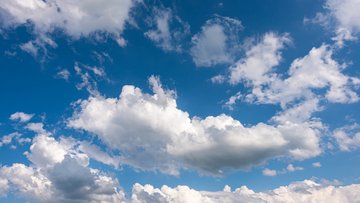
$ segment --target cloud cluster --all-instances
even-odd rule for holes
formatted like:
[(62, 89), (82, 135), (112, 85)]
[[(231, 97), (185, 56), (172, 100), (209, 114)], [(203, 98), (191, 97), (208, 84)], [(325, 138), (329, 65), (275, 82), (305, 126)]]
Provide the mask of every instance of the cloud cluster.
[(163, 172), (176, 175), (181, 168), (195, 169), (201, 172), (218, 175), (223, 173), (223, 170), (232, 169), (246, 169), (272, 158), (286, 156), (297, 160), (301, 160), (319, 155), (322, 151), (320, 147), (320, 127), (318, 123), (308, 122), (277, 122), (273, 125), (259, 123), (253, 126), (245, 127), (238, 121), (227, 115), (209, 116), (203, 119), (196, 117), (190, 118), (189, 114), (177, 107), (175, 96), (173, 91), (163, 89), (158, 78), (150, 77), (149, 81), (154, 94), (143, 93), (139, 88), (128, 85), (124, 86), (119, 98), (104, 98), (99, 96), (90, 98), (81, 102), (78, 110), (68, 122), (70, 127), (87, 131), (96, 135), (111, 149), (120, 150), (123, 163), (145, 170), (159, 170)]
[(47, 1), (39, 0), (26, 0), (28, 1), (18, 0), (10, 1), (4, 0), (0, 0), (0, 8), (1, 14), (4, 19), (4, 27), (15, 27), (30, 23), (33, 25), (35, 34), (44, 35), (59, 30), (63, 32), (67, 35), (75, 39), (80, 37), (98, 33), (104, 33), (110, 35), (117, 41), (120, 46), (125, 46), (126, 42), (121, 36), (126, 24), (130, 18), (130, 12), (136, 3), (136, 0), (110, 0), (105, 2), (98, 0), (83, 1), (61, 0), (62, 1), (56, 0)]
[(25, 153), (32, 165), (27, 166), (21, 163), (15, 163), (10, 166), (2, 166), (0, 169), (0, 195), (5, 196), (10, 192), (22, 198), (39, 202), (120, 202), (124, 200), (124, 195), (117, 180), (96, 169), (89, 168), (89, 157), (78, 149), (75, 141), (69, 138), (62, 138), (58, 141), (49, 133), (44, 131), (36, 135), (33, 141), (29, 151)]
[(358, 101), (359, 97), (354, 89), (360, 85), (360, 79), (343, 74), (342, 71), (346, 68), (346, 64), (340, 64), (333, 59), (333, 48), (325, 44), (317, 48), (312, 48), (306, 56), (295, 59), (291, 64), (286, 76), (274, 72), (274, 67), (279, 64), (281, 57), (279, 49), (283, 47), (285, 42), (290, 41), (287, 37), (270, 34), (265, 34), (262, 42), (249, 48), (249, 54), (234, 65), (229, 68), (230, 72), (229, 83), (234, 84), (241, 82), (250, 88), (251, 92), (244, 97), (246, 101), (251, 102), (273, 104), (279, 103), (282, 107), (286, 107), (287, 104), (302, 101), (306, 102), (317, 98), (326, 100), (335, 103), (353, 103)]
[(154, 202), (175, 203), (173, 202), (192, 203), (219, 203), (264, 202), (276, 202), (280, 203), (291, 202), (328, 202), (332, 203), (341, 202), (345, 203), (356, 202), (360, 200), (359, 192), (360, 185), (335, 186), (317, 183), (311, 180), (303, 180), (305, 181), (291, 183), (287, 186), (283, 186), (266, 192), (256, 192), (244, 186), (243, 186), (232, 191), (229, 187), (225, 187), (223, 191), (214, 192), (202, 191), (197, 191), (186, 186), (178, 186), (174, 188), (163, 186), (160, 188), (155, 188), (150, 185), (144, 185), (136, 184), (133, 186), (132, 203)]

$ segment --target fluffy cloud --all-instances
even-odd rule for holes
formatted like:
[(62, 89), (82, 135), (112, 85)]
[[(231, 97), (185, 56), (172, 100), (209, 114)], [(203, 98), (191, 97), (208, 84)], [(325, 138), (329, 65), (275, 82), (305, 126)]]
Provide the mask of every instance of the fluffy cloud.
[(62, 0), (43, 1), (41, 0), (13, 0), (15, 1), (0, 0), (0, 6), (2, 15), (5, 19), (4, 22), (6, 27), (16, 27), (30, 22), (34, 27), (34, 31), (38, 34), (43, 35), (59, 29), (71, 37), (76, 38), (96, 33), (102, 32), (108, 34), (116, 39), (119, 45), (123, 46), (127, 43), (121, 36), (125, 26), (130, 17), (129, 15), (131, 8), (135, 6), (136, 1), (130, 0), (110, 0), (105, 2), (97, 0), (82, 1)]
[(192, 47), (190, 51), (191, 55), (196, 66), (208, 67), (213, 66), (219, 64), (228, 64), (233, 62), (235, 56), (234, 55), (239, 47), (237, 47), (238, 41), (238, 34), (242, 29), (242, 25), (240, 21), (236, 19), (233, 19), (228, 17), (216, 16), (215, 18), (207, 21), (202, 27), (200, 32), (192, 37)]
[(309, 122), (296, 123), (292, 122), (281, 123), (277, 122), (274, 126), (262, 123), (248, 127), (243, 126), (240, 122), (227, 115), (209, 116), (203, 119), (196, 117), (190, 118), (188, 113), (177, 108), (176, 100), (173, 92), (162, 88), (158, 78), (150, 77), (150, 81), (154, 94), (143, 93), (140, 89), (129, 85), (124, 86), (119, 98), (104, 98), (99, 96), (90, 98), (81, 102), (78, 110), (68, 122), (69, 126), (96, 134), (110, 149), (120, 150), (123, 163), (146, 170), (159, 170), (166, 173), (177, 174), (180, 168), (187, 168), (196, 169), (205, 173), (220, 174), (227, 169), (246, 169), (272, 158), (285, 156), (300, 160), (320, 155), (321, 151), (319, 144), (320, 138), (319, 126)]
[(187, 23), (182, 21), (178, 16), (174, 15), (171, 9), (159, 8), (153, 8), (153, 14), (152, 18), (148, 20), (150, 26), (154, 28), (144, 33), (146, 37), (153, 41), (155, 45), (159, 47), (165, 51), (172, 51), (181, 52), (182, 50), (181, 42), (190, 32), (190, 27)]
[(358, 10), (360, 9), (360, 2), (357, 0), (326, 0), (324, 4), (325, 12), (320, 12), (316, 14), (315, 18), (311, 19), (305, 19), (305, 22), (311, 22), (319, 24), (323, 26), (328, 29), (331, 29), (336, 36), (332, 38), (336, 43), (340, 47), (342, 47), (346, 41), (352, 41), (357, 40), (358, 36), (360, 32), (360, 24), (358, 20), (360, 17)]
[(245, 186), (236, 189), (232, 192), (228, 187), (222, 191), (215, 192), (201, 191), (197, 191), (185, 186), (179, 186), (172, 188), (165, 186), (159, 188), (155, 188), (150, 185), (144, 185), (136, 184), (133, 186), (132, 203), (154, 202), (175, 203), (175, 202), (188, 203), (201, 203), (199, 202), (209, 203), (222, 202), (220, 203), (259, 202), (316, 202), (329, 202), (333, 203), (340, 202), (348, 203), (360, 200), (360, 197), (358, 192), (360, 189), (360, 185), (357, 184), (345, 186), (335, 186), (317, 183), (311, 180), (304, 180), (306, 181), (292, 183), (287, 186), (283, 186), (266, 192), (255, 192)]
[(28, 122), (34, 115), (35, 114), (29, 114), (22, 112), (18, 112), (14, 113), (11, 115), (9, 119), (15, 121), (17, 120), (22, 123)]
[(360, 32), (360, 23), (358, 20), (360, 17), (360, 15), (358, 11), (360, 8), (360, 2), (356, 0), (347, 0), (343, 1), (339, 0), (327, 0), (326, 2), (326, 6), (330, 11), (330, 15), (331, 15), (336, 19), (337, 23), (337, 31), (336, 29), (338, 40), (341, 44), (341, 40), (349, 40), (354, 39), (353, 34), (359, 34)]
[(262, 174), (265, 176), (276, 176), (277, 175), (277, 171), (275, 170), (270, 169), (266, 168), (262, 171)]
[(360, 148), (360, 133), (359, 131), (360, 127), (358, 124), (354, 124), (356, 125), (342, 127), (334, 130), (333, 135), (332, 135), (340, 150), (343, 151), (350, 151), (354, 149)]
[[(22, 137), (22, 134), (17, 132), (15, 132), (1, 137), (0, 142), (0, 147), (5, 145), (14, 144), (14, 140), (15, 141), (20, 144), (27, 143), (27, 142), (31, 142), (31, 140), (30, 138)], [(15, 145), (12, 145), (12, 147), (15, 147)]]
[(279, 35), (270, 32), (264, 35), (259, 43), (249, 45), (246, 52), (245, 57), (239, 60), (233, 65), (229, 68), (230, 74), (230, 84), (237, 84), (243, 81), (250, 82), (255, 85), (256, 85), (268, 82), (271, 78), (272, 74), (270, 72), (275, 66), (279, 65), (282, 58), (281, 55), (281, 50), (285, 48), (285, 45), (291, 42), (288, 34)]
[(6, 196), (9, 191), (27, 200), (33, 200), (37, 202), (120, 202), (124, 199), (124, 195), (120, 188), (118, 181), (98, 170), (89, 167), (89, 157), (85, 154), (76, 149), (77, 145), (75, 141), (69, 138), (61, 138), (59, 142), (47, 132), (37, 134), (30, 148), (30, 151), (25, 153), (32, 164), (28, 166), (20, 163), (16, 163), (10, 166), (2, 166), (0, 169), (0, 185), (3, 185), (0, 190), (1, 195)]
[[(342, 71), (346, 66), (338, 63), (332, 58), (333, 50), (327, 45), (323, 45), (317, 48), (312, 48), (306, 56), (294, 60), (291, 65), (288, 71), (288, 77), (283, 79), (281, 76), (275, 74), (263, 72), (252, 77), (247, 77), (246, 79), (249, 87), (251, 87), (251, 93), (246, 96), (248, 101), (254, 101), (260, 103), (279, 103), (283, 106), (291, 102), (298, 100), (310, 100), (316, 98), (314, 91), (317, 90), (325, 90), (324, 99), (334, 103), (351, 103), (356, 102), (360, 99), (353, 88), (359, 85), (358, 78), (348, 76), (343, 74)], [(248, 70), (252, 70), (250, 66)]]

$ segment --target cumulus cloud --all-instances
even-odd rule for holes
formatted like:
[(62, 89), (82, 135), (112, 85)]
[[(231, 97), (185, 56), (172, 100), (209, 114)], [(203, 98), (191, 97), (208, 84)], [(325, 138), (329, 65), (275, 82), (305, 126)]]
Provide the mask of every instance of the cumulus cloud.
[(238, 36), (243, 27), (240, 21), (232, 18), (219, 16), (215, 16), (215, 18), (208, 20), (202, 27), (200, 32), (196, 34), (192, 37), (192, 45), (190, 53), (196, 66), (209, 67), (220, 64), (228, 64), (233, 62), (237, 51), (238, 51), (238, 42), (239, 44)]
[(111, 149), (120, 150), (123, 163), (145, 170), (159, 170), (163, 172), (176, 175), (181, 168), (197, 169), (201, 172), (220, 175), (226, 169), (246, 169), (272, 158), (286, 156), (297, 160), (301, 160), (319, 155), (322, 151), (319, 145), (320, 137), (319, 126), (309, 122), (298, 123), (290, 122), (283, 123), (278, 122), (274, 125), (262, 123), (247, 127), (243, 126), (240, 122), (227, 115), (209, 116), (203, 119), (196, 117), (190, 118), (189, 114), (177, 107), (175, 93), (162, 87), (158, 78), (150, 77), (149, 81), (154, 94), (143, 93), (139, 88), (128, 85), (124, 86), (118, 98), (91, 97), (81, 102), (78, 110), (68, 122), (70, 127), (84, 130), (95, 134)]
[(132, 202), (136, 203), (151, 202), (161, 202), (172, 203), (177, 202), (190, 203), (198, 203), (202, 202), (207, 203), (215, 203), (222, 202), (220, 203), (263, 202), (329, 202), (333, 203), (340, 202), (348, 203), (360, 200), (359, 192), (360, 185), (356, 184), (344, 186), (336, 186), (317, 183), (311, 180), (304, 180), (304, 181), (292, 183), (286, 186), (282, 186), (273, 190), (262, 192), (256, 192), (245, 186), (243, 186), (232, 191), (227, 190), (214, 192), (204, 191), (198, 191), (185, 186), (178, 186), (174, 188), (171, 188), (167, 186), (163, 186), (160, 188), (155, 188), (150, 185), (146, 185), (134, 184), (132, 192)]
[(121, 36), (126, 24), (130, 18), (130, 12), (137, 2), (134, 0), (110, 0), (105, 2), (97, 0), (86, 1), (58, 0), (49, 1), (35, 0), (30, 0), (26, 1), (20, 0), (9, 1), (5, 0), (1, 0), (0, 5), (2, 17), (4, 17), (5, 27), (16, 27), (30, 23), (34, 26), (34, 32), (39, 35), (46, 35), (58, 29), (67, 35), (75, 39), (84, 36), (88, 36), (92, 34), (105, 33), (114, 38), (120, 46), (126, 45), (126, 41)]
[(10, 192), (26, 200), (41, 202), (121, 202), (125, 199), (117, 180), (98, 170), (89, 167), (89, 157), (85, 154), (76, 149), (76, 142), (70, 138), (62, 138), (58, 141), (48, 132), (39, 132), (33, 140), (32, 144), (29, 151), (25, 153), (27, 157), (32, 164), (28, 166), (21, 163), (15, 163), (10, 166), (4, 166), (0, 167), (0, 185), (3, 185), (0, 190), (0, 194), (5, 196)]
[(34, 115), (35, 114), (29, 114), (22, 112), (16, 112), (12, 114), (9, 118), (10, 120), (15, 121), (17, 120), (18, 121), (22, 123), (28, 122)]
[[(306, 56), (294, 60), (291, 65), (288, 71), (288, 77), (283, 79), (281, 76), (270, 73), (264, 75), (262, 74), (252, 78), (247, 78), (251, 91), (246, 97), (248, 101), (262, 103), (269, 103), (273, 104), (280, 103), (283, 107), (294, 101), (314, 99), (320, 96), (321, 98), (333, 103), (351, 103), (359, 101), (359, 97), (353, 89), (358, 86), (358, 78), (347, 76), (342, 73), (347, 64), (340, 64), (333, 59), (333, 51), (331, 47), (325, 44), (317, 48), (312, 48)], [(322, 90), (326, 91), (323, 98), (319, 94), (318, 96), (313, 92), (317, 90)]]
[(159, 47), (165, 51), (169, 51), (182, 52), (182, 41), (190, 32), (190, 27), (188, 23), (184, 22), (181, 18), (174, 14), (172, 10), (168, 8), (154, 8), (153, 13), (151, 19), (149, 17), (148, 24), (153, 28), (143, 34), (155, 43), (155, 45)]
[(271, 70), (281, 62), (281, 50), (285, 48), (285, 45), (290, 43), (291, 40), (288, 34), (284, 34), (280, 35), (270, 32), (262, 37), (261, 41), (256, 44), (252, 44), (248, 45), (247, 50), (244, 57), (239, 60), (229, 68), (230, 73), (229, 80), (230, 84), (237, 84), (244, 81), (256, 85), (265, 83), (271, 80)]

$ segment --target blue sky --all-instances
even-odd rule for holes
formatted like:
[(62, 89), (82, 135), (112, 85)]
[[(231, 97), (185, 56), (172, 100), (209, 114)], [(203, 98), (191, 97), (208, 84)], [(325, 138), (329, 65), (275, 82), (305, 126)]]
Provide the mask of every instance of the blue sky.
[(290, 1), (191, 1), (89, 0), (85, 1), (55, 0), (0, 0), (0, 90), (1, 94), (0, 117), (0, 202), (257, 202), (321, 201), (350, 202), (359, 197), (360, 168), (359, 95), (360, 82), (359, 73), (360, 2), (356, 0)]

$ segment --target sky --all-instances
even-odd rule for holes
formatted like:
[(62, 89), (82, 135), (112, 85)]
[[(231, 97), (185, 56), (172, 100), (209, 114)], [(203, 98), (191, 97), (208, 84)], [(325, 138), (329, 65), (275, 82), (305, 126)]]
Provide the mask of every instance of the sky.
[(360, 68), (360, 0), (249, 0), (239, 1), (217, 0), (202, 1), (118, 0), (0, 0), (0, 202), (132, 202), (206, 203), (221, 202), (360, 202)]

